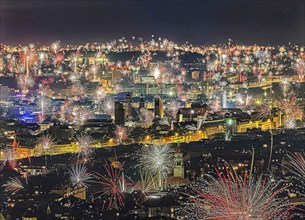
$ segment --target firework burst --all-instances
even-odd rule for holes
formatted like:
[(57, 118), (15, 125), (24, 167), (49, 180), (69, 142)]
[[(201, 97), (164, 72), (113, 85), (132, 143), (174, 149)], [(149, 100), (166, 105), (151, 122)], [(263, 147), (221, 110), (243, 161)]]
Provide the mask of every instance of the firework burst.
[(171, 172), (174, 165), (174, 161), (173, 159), (175, 150), (168, 144), (165, 145), (157, 145), (143, 146), (139, 152), (137, 154), (139, 165), (143, 171), (152, 173), (153, 174), (158, 174), (164, 171), (169, 172)]
[(102, 112), (109, 115), (113, 115), (114, 113), (115, 99), (110, 96), (106, 96), (103, 102), (102, 103), (102, 107), (101, 105), (102, 111)]
[(3, 187), (5, 187), (5, 190), (3, 191), (8, 192), (15, 193), (23, 189), (24, 188), (22, 183), (21, 182), (18, 178), (14, 178), (10, 177), (8, 181), (4, 184), (3, 183)]
[(141, 108), (140, 111), (140, 115), (142, 122), (143, 120), (144, 126), (149, 127), (152, 123), (154, 118), (153, 113), (153, 112), (143, 108)]
[(280, 110), (284, 113), (285, 117), (285, 127), (290, 128), (294, 128), (295, 123), (295, 119), (299, 117), (302, 118), (303, 116), (303, 111), (301, 106), (298, 100), (296, 95), (294, 93), (290, 93), (287, 97), (276, 102), (276, 103)]
[(27, 89), (33, 87), (35, 83), (34, 79), (31, 76), (27, 75), (23, 75), (23, 74), (18, 77), (17, 82), (19, 86), (22, 90), (23, 93), (25, 93), (29, 90)]
[(127, 134), (128, 136), (127, 131), (128, 131), (126, 127), (122, 126), (117, 126), (115, 132), (114, 132), (116, 136), (119, 141), (119, 142), (123, 142), (122, 141), (127, 139)]
[(287, 188), (281, 186), (281, 182), (277, 182), (272, 180), (268, 180), (261, 177), (256, 180), (254, 179), (249, 179), (246, 175), (243, 177), (232, 174), (228, 171), (224, 174), (217, 172), (217, 178), (209, 176), (208, 180), (205, 181), (194, 186), (194, 192), (197, 196), (192, 196), (191, 200), (194, 202), (194, 211), (197, 213), (193, 213), (196, 217), (202, 219), (233, 220), (237, 220), (241, 219), (246, 220), (260, 219), (264, 220), (271, 219), (275, 219), (282, 220), (291, 218), (291, 214), (289, 212), (293, 207), (289, 204), (288, 200), (279, 195)]
[(304, 179), (305, 179), (305, 157), (304, 153), (299, 152), (293, 153), (288, 152), (286, 156), (288, 160), (288, 162), (287, 166), (284, 167), (292, 173)]
[(73, 123), (76, 125), (81, 126), (89, 119), (93, 116), (92, 115), (91, 111), (87, 108), (78, 108), (73, 112), (74, 118)]
[(88, 188), (89, 187), (89, 183), (93, 178), (91, 174), (89, 173), (88, 172), (87, 167), (83, 164), (77, 164), (73, 166), (69, 170), (69, 178), (72, 185), (73, 186), (80, 187), (84, 187)]
[(96, 180), (94, 181), (102, 186), (103, 190), (95, 193), (96, 197), (96, 199), (103, 197), (107, 197), (109, 200), (107, 209), (122, 207), (124, 206), (124, 188), (125, 184), (126, 184), (122, 174), (122, 169), (117, 169), (108, 163), (107, 162), (104, 166), (105, 172), (106, 170), (106, 175), (103, 175), (98, 173), (94, 173), (93, 176), (94, 176)]
[(264, 104), (260, 106), (258, 110), (257, 108), (257, 112), (256, 117), (259, 119), (268, 119), (272, 117), (272, 108), (271, 106), (267, 104)]
[(93, 150), (90, 145), (92, 144), (93, 139), (88, 135), (80, 134), (82, 135), (77, 136), (76, 139), (78, 145), (80, 150), (78, 155), (86, 158), (90, 158), (93, 153)]
[(290, 91), (290, 85), (291, 87), (289, 80), (287, 79), (283, 79), (280, 83), (280, 85), (279, 83), (283, 96), (285, 97), (287, 96), (289, 89)]
[(170, 115), (174, 118), (176, 118), (177, 113), (180, 107), (179, 102), (174, 99), (172, 99), (169, 104), (168, 107), (169, 107), (169, 111)]
[(41, 144), (44, 149), (49, 149), (53, 144), (54, 146), (54, 140), (52, 136), (48, 134), (47, 135), (43, 135), (43, 136), (39, 138), (38, 142)]
[(40, 153), (46, 153), (44, 154), (50, 153), (50, 148), (55, 144), (54, 139), (51, 135), (47, 134), (42, 136), (38, 139), (38, 143), (41, 147), (42, 148)]

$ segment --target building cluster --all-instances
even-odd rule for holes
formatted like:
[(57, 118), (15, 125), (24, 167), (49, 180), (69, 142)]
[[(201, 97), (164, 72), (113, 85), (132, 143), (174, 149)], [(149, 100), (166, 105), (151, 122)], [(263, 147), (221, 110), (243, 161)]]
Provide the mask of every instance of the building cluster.
[[(113, 42), (60, 46), (58, 42), (48, 46), (37, 46), (15, 47), (4, 45), (0, 46), (0, 178), (1, 190), (0, 205), (0, 219), (121, 219), (158, 217), (177, 218), (186, 215), (184, 211), (189, 201), (187, 197), (193, 184), (218, 171), (225, 172), (230, 165), (233, 172), (239, 175), (265, 174), (266, 170), (271, 171), (276, 181), (280, 180), (289, 186), (282, 194), (295, 203), (302, 203), (304, 191), (298, 178), (287, 169), (287, 152), (300, 152), (304, 138), (303, 112), (305, 61), (304, 48), (294, 45), (274, 47), (235, 45), (209, 46), (180, 45), (162, 38), (153, 39), (149, 41), (122, 39)], [(156, 146), (165, 146), (162, 152), (154, 148), (147, 157), (157, 156), (153, 167), (138, 159), (141, 152)], [(88, 184), (72, 182), (83, 177), (90, 179)], [(110, 190), (108, 185), (115, 184)], [(144, 164), (146, 169), (138, 167)]]

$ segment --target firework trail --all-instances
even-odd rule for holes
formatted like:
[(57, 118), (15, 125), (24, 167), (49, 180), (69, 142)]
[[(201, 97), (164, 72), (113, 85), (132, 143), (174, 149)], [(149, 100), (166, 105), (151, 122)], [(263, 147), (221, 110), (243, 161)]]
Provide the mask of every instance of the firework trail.
[(171, 125), (170, 118), (169, 117), (165, 115), (159, 122), (160, 125), (162, 125), (170, 127)]
[(147, 194), (147, 192), (149, 192), (158, 188), (157, 184), (157, 180), (156, 176), (154, 176), (147, 172), (140, 172), (140, 180), (134, 185), (133, 189), (135, 190), (139, 190), (145, 194)]
[(69, 170), (69, 179), (72, 185), (73, 186), (80, 187), (84, 187), (88, 188), (89, 187), (89, 183), (93, 178), (91, 174), (89, 173), (88, 172), (87, 167), (83, 164), (77, 164), (73, 166)]
[(158, 177), (156, 176), (154, 176), (147, 172), (140, 172), (140, 179), (133, 187), (134, 192), (139, 190), (142, 193), (140, 197), (138, 198), (138, 202), (141, 204), (147, 201), (147, 196), (149, 192), (154, 190), (158, 189)]
[(15, 149), (12, 149), (8, 147), (4, 149), (1, 153), (3, 153), (3, 157), (2, 158), (3, 160), (1, 164), (1, 167), (5, 165), (6, 165), (13, 169), (17, 167), (17, 153)]
[(187, 125), (185, 128), (190, 131), (199, 131), (201, 128), (205, 120), (204, 118), (200, 118), (197, 120), (197, 124), (196, 125), (192, 124), (193, 125)]
[(288, 160), (288, 162), (287, 166), (285, 166), (286, 169), (292, 173), (304, 179), (305, 179), (305, 157), (304, 153), (298, 152), (293, 153), (289, 152), (288, 152), (286, 156)]
[(21, 182), (18, 178), (14, 178), (10, 177), (8, 181), (4, 184), (3, 183), (3, 187), (5, 187), (5, 190), (3, 191), (8, 192), (15, 193), (23, 189), (24, 188)]
[(250, 220), (259, 219), (263, 220), (276, 219), (280, 220), (289, 219), (292, 217), (289, 212), (293, 207), (286, 198), (279, 196), (287, 187), (281, 187), (281, 182), (265, 179), (261, 176), (257, 180), (253, 179), (248, 179), (247, 174), (243, 177), (231, 173), (227, 170), (225, 174), (217, 172), (217, 179), (211, 176), (205, 181), (196, 185), (193, 189), (196, 195), (191, 197), (191, 202), (193, 200), (194, 216), (200, 219), (231, 220)]

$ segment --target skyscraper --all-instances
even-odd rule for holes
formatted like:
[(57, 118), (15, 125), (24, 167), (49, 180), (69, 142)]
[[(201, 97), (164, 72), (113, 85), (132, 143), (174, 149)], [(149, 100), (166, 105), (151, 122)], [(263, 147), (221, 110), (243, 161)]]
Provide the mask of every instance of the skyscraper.
[(163, 107), (163, 103), (161, 98), (160, 97), (156, 97), (155, 100), (155, 108), (154, 106), (155, 110), (155, 118), (163, 118), (164, 112)]
[(116, 101), (115, 104), (115, 124), (118, 125), (124, 125), (125, 123), (125, 113), (124, 104), (122, 102)]
[(132, 109), (131, 100), (131, 94), (129, 93), (128, 92), (125, 96), (125, 117), (128, 118), (131, 116), (131, 107)]
[(144, 98), (145, 98), (143, 94), (141, 94), (140, 97), (139, 109), (144, 108), (145, 107)]

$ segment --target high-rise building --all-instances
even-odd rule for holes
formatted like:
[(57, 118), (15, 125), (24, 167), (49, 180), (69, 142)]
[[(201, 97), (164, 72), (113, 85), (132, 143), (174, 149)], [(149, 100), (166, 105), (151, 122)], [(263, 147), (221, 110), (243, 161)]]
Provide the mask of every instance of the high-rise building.
[(145, 107), (144, 98), (145, 98), (143, 94), (141, 94), (140, 97), (139, 109), (144, 108)]
[(127, 118), (131, 117), (131, 111), (132, 107), (131, 100), (131, 94), (129, 93), (128, 92), (125, 96), (125, 117)]
[(118, 101), (116, 101), (115, 104), (115, 124), (118, 125), (124, 125), (125, 123), (125, 113), (124, 104), (122, 102)]
[(156, 97), (155, 100), (155, 107), (154, 105), (155, 111), (155, 118), (163, 118), (164, 112), (163, 107), (163, 103), (161, 98), (160, 97)]

